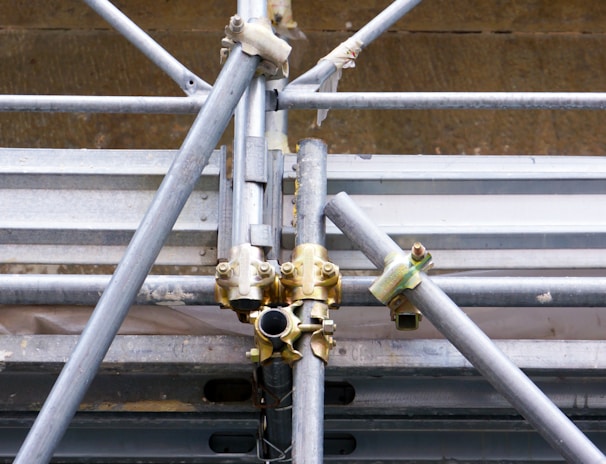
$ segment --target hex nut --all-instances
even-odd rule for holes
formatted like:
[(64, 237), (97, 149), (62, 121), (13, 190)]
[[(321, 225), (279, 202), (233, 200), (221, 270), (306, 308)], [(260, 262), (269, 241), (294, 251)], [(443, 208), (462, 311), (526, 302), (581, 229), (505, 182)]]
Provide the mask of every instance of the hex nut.
[(411, 250), (411, 258), (415, 261), (420, 261), (425, 257), (426, 253), (426, 248), (419, 242), (415, 242), (412, 247)]
[(230, 274), (231, 268), (230, 264), (226, 262), (221, 262), (223, 263), (219, 263), (216, 267), (216, 271), (217, 277), (223, 278), (227, 278)]
[(289, 276), (293, 275), (295, 267), (294, 266), (292, 262), (285, 262), (280, 266), (281, 274), (285, 276)]
[(250, 362), (258, 363), (260, 360), (260, 353), (258, 348), (252, 348), (251, 350), (246, 353), (246, 357), (252, 361)]
[(322, 321), (322, 325), (323, 331), (326, 335), (331, 335), (335, 333), (336, 329), (336, 324), (333, 320), (327, 319)]
[(324, 277), (329, 278), (334, 276), (336, 272), (334, 263), (327, 262), (322, 265), (322, 273)]
[(235, 15), (230, 18), (229, 29), (234, 33), (238, 33), (242, 31), (244, 27), (244, 22), (242, 18), (238, 15)]
[(271, 275), (272, 268), (270, 264), (266, 262), (263, 262), (258, 265), (258, 271), (261, 276), (267, 276)]

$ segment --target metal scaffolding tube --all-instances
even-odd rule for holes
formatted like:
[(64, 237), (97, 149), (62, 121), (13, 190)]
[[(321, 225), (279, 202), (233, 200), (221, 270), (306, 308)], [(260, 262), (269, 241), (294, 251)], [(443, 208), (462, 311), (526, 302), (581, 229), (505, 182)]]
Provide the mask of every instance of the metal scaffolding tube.
[[(325, 93), (307, 92), (288, 92), (271, 90), (265, 93), (265, 110), (271, 112), (292, 109), (366, 109), (387, 110), (476, 109), (503, 110), (526, 109), (563, 110), (597, 110), (606, 109), (606, 93), (594, 92), (397, 92), (390, 93), (358, 92)], [(207, 92), (202, 91), (187, 97), (60, 95), (0, 95), (0, 112), (72, 112), (134, 114), (190, 114), (197, 113), (206, 100)]]
[[(606, 277), (530, 277), (494, 276), (484, 277), (450, 276), (441, 275), (432, 277), (432, 281), (460, 307), (606, 307), (604, 296)], [(376, 306), (378, 302), (367, 289), (377, 277), (367, 276), (342, 276), (343, 306)]]
[[(235, 115), (233, 172), (233, 213), (232, 246), (251, 242), (250, 231), (250, 225), (263, 223), (263, 184), (247, 180), (246, 170), (247, 156), (247, 145), (248, 137), (265, 137), (265, 109), (266, 103), (265, 76), (256, 76), (252, 81), (237, 107)], [(262, 18), (267, 16), (267, 1), (238, 0), (238, 13), (245, 22), (253, 18)]]
[(116, 7), (107, 0), (82, 0), (102, 17), (113, 27), (151, 60), (155, 64), (163, 70), (166, 74), (178, 84), (186, 94), (194, 94), (200, 91), (208, 91), (212, 87), (206, 82), (192, 72), (175, 58)]
[(0, 112), (67, 112), (134, 114), (197, 114), (206, 100), (207, 92), (200, 92), (195, 95), (187, 97), (122, 96), (90, 96), (68, 95), (0, 95)]
[[(545, 439), (548, 443), (570, 462), (581, 463), (606, 463), (606, 458), (601, 452), (545, 394), (518, 368), (502, 352), (448, 296), (425, 275), (421, 273), (422, 279), (421, 283), (413, 289), (405, 290), (404, 294), (428, 319), (520, 413)], [(361, 246), (373, 263), (382, 263), (386, 257), (379, 248), (368, 247), (368, 243), (374, 240), (385, 242), (391, 239), (382, 231), (377, 236), (377, 229), (346, 193), (340, 193), (326, 205), (325, 213), (355, 244)], [(392, 250), (399, 247), (394, 243), (388, 248)]]
[[(366, 47), (387, 30), (413, 8), (419, 4), (422, 0), (397, 0), (392, 3), (351, 37), (352, 40), (359, 40), (362, 44), (362, 50)], [(314, 67), (307, 71), (296, 79), (285, 88), (292, 90), (298, 86), (309, 85), (313, 85), (317, 88), (338, 69), (330, 60), (320, 60)]]
[[(445, 276), (433, 276), (431, 280), (461, 307), (605, 307), (604, 292), (606, 285), (606, 277), (514, 277), (510, 276), (490, 277)], [(101, 275), (0, 274), (0, 305), (96, 305), (111, 276)], [(216, 305), (214, 276), (151, 275), (147, 277), (133, 303), (143, 305), (168, 305), (173, 304), (196, 305)], [(380, 304), (368, 289), (376, 277), (370, 276), (342, 276), (342, 306), (376, 306)]]
[(490, 109), (494, 110), (533, 109), (555, 110), (588, 109), (597, 110), (606, 109), (606, 93), (594, 92), (392, 92), (345, 92), (339, 93), (287, 92), (271, 93), (268, 101), (268, 110), (305, 109), (372, 109), (393, 110), (448, 109)]
[[(311, 334), (305, 333), (299, 339), (295, 347), (304, 356), (293, 366), (293, 415), (292, 458), (294, 464), (323, 463), (324, 418), (324, 384), (325, 368), (323, 360), (315, 356), (311, 347)], [(306, 139), (301, 141), (297, 159), (297, 177), (299, 188), (296, 201), (297, 215), (297, 225), (296, 246), (311, 243), (324, 246), (325, 230), (325, 221), (323, 210), (326, 199), (326, 174), (327, 146), (323, 141), (316, 139)], [(312, 309), (317, 302), (313, 300), (304, 300), (298, 317), (303, 324), (312, 324)]]
[(62, 371), (23, 444), (15, 460), (16, 464), (31, 464), (48, 462), (77, 409), (114, 337), (127, 314), (128, 310), (167, 237), (229, 121), (238, 101), (252, 78), (260, 61), (260, 57), (246, 55), (237, 44), (232, 52), (209, 95), (207, 102), (194, 122), (191, 129), (139, 226), (112, 278), (95, 309), (81, 336), (78, 344)]

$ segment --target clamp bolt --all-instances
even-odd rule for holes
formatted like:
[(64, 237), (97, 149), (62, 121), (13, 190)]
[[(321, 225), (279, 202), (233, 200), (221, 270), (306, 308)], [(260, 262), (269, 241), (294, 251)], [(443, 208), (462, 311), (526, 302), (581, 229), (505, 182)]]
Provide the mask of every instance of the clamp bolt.
[(294, 273), (295, 268), (292, 262), (284, 262), (280, 267), (280, 268), (282, 275), (288, 277), (293, 275)]
[(270, 275), (271, 273), (272, 268), (270, 264), (266, 262), (263, 262), (258, 265), (258, 271), (261, 276), (265, 277)]
[(226, 262), (221, 262), (223, 263), (219, 263), (216, 267), (216, 271), (217, 277), (222, 278), (228, 278), (231, 270), (231, 266)]
[(329, 278), (334, 276), (336, 272), (334, 264), (329, 262), (327, 262), (322, 265), (322, 273), (324, 277)]
[(322, 321), (322, 325), (323, 331), (326, 335), (330, 335), (334, 334), (337, 328), (337, 324), (332, 320), (328, 319), (326, 319)]
[(258, 348), (252, 348), (250, 351), (246, 352), (246, 357), (252, 361), (250, 362), (258, 363), (260, 360), (260, 353)]
[(425, 257), (426, 253), (426, 248), (419, 242), (415, 242), (412, 247), (411, 250), (411, 257), (413, 261), (420, 261)]
[(242, 18), (238, 15), (235, 15), (230, 18), (229, 29), (234, 33), (238, 33), (242, 31), (244, 27), (244, 22)]

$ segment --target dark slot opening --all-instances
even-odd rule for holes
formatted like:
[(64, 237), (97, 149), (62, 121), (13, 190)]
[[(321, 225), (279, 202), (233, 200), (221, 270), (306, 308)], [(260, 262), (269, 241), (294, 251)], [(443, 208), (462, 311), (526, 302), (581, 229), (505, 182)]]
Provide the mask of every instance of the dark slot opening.
[(324, 439), (324, 455), (348, 455), (354, 452), (356, 447), (356, 441), (353, 435), (341, 433), (326, 433)]
[(355, 395), (355, 390), (353, 386), (346, 382), (326, 382), (325, 387), (325, 405), (347, 405), (353, 402)]

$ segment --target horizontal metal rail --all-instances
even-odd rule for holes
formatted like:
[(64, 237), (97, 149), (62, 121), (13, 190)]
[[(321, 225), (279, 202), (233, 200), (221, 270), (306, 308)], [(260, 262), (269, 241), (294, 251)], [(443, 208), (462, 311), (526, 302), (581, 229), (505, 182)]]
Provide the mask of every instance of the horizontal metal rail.
[[(606, 195), (606, 159), (598, 157), (482, 156), (333, 155), (328, 156), (328, 195), (346, 190), (389, 235), (405, 249), (418, 239), (432, 250), (440, 269), (601, 269), (606, 261), (606, 220), (602, 213)], [(117, 263), (176, 153), (171, 150), (100, 150), (0, 149), (0, 262), (5, 263), (5, 273), (22, 272), (14, 265), (41, 264), (47, 269), (33, 272), (55, 272), (60, 265), (113, 265)], [(208, 266), (217, 263), (217, 236), (222, 214), (219, 208), (221, 197), (220, 174), (225, 164), (225, 155), (217, 151), (211, 158), (156, 264), (174, 266)], [(327, 230), (327, 243), (331, 259), (345, 269), (371, 269), (370, 262), (329, 222)], [(296, 158), (286, 155), (283, 188), (282, 258), (287, 259), (294, 242), (294, 229), (291, 224)]]
[(525, 110), (532, 109), (555, 110), (606, 110), (606, 93), (550, 92), (409, 92), (405, 93), (369, 92), (315, 93), (285, 91), (275, 95), (267, 102), (268, 110), (305, 109), (361, 109), (406, 110), (455, 109)]
[(193, 96), (185, 97), (126, 96), (50, 95), (0, 95), (0, 112), (56, 112), (69, 113), (74, 112), (93, 113), (172, 114), (197, 114), (206, 100), (206, 93), (202, 92)]
[[(604, 306), (604, 290), (606, 286), (606, 277), (495, 277), (435, 276), (432, 280), (460, 306), (469, 307), (591, 307)], [(95, 305), (110, 279), (109, 275), (66, 275), (2, 274), (0, 278), (0, 305)], [(215, 276), (196, 276), (152, 275), (147, 278), (134, 303), (142, 305), (215, 305)], [(342, 306), (383, 306), (369, 293), (368, 288), (376, 278), (371, 276), (342, 276)]]
[[(362, 92), (322, 93), (293, 91), (276, 93), (272, 91), (266, 95), (266, 111), (275, 111), (289, 109), (357, 109), (380, 110), (440, 110), (451, 109), (462, 110), (475, 109), (498, 110), (525, 110), (532, 109), (555, 110), (606, 110), (606, 93), (556, 92), (399, 92)], [(0, 95), (0, 112), (69, 112), (136, 114), (196, 114), (205, 102), (208, 91), (201, 91), (189, 97), (60, 95)]]
[[(124, 373), (138, 365), (144, 372), (171, 373), (177, 365), (182, 373), (200, 373), (211, 376), (221, 372), (228, 373), (227, 378), (250, 374), (251, 363), (244, 354), (251, 347), (252, 337), (225, 335), (208, 336), (162, 335), (147, 336), (135, 335), (118, 335), (103, 360), (101, 371)], [(333, 350), (326, 373), (334, 377), (375, 377), (382, 374), (388, 376), (408, 376), (413, 372), (430, 376), (435, 374), (478, 375), (472, 364), (447, 340), (350, 340), (338, 339), (337, 349)], [(565, 341), (561, 340), (494, 340), (494, 344), (520, 368), (535, 375), (551, 376), (555, 371), (564, 376), (600, 377), (606, 375), (606, 341), (600, 340)], [(2, 339), (2, 359), (5, 374), (29, 368), (50, 372), (60, 369), (78, 341), (78, 335), (4, 335)]]
[[(552, 464), (564, 462), (536, 433), (528, 429), (523, 421), (512, 419), (460, 419), (449, 417), (430, 420), (407, 419), (356, 418), (330, 417), (325, 420), (325, 460), (332, 463), (351, 464), (386, 462), (397, 464), (420, 462), (427, 464), (443, 464), (445, 454), (453, 461), (470, 463), (539, 462)], [(192, 464), (201, 462), (213, 464), (258, 462), (255, 441), (258, 419), (245, 414), (185, 415), (178, 417), (165, 413), (132, 414), (126, 419), (116, 413), (102, 412), (76, 416), (56, 454), (58, 459), (65, 462), (79, 462), (92, 461), (99, 464), (112, 464), (116, 462), (152, 462), (177, 460), (181, 463)], [(21, 414), (3, 420), (3, 433), (0, 439), (0, 458), (8, 462), (15, 452), (13, 443), (19, 439), (32, 421), (28, 416)], [(606, 433), (601, 427), (604, 422), (597, 418), (577, 422), (592, 440), (602, 446), (606, 446)], [(372, 430), (367, 426), (372, 421)]]

